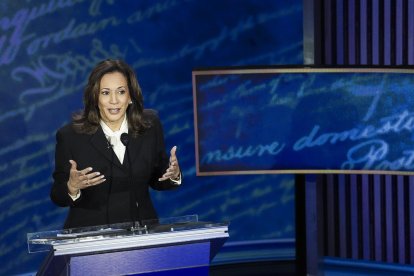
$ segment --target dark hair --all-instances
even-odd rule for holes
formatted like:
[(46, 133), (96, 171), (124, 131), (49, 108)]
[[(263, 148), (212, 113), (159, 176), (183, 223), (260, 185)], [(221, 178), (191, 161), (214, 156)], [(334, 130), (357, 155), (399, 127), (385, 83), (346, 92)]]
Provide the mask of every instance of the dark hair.
[(129, 133), (133, 136), (136, 137), (143, 133), (147, 128), (151, 127), (150, 121), (144, 117), (143, 99), (142, 92), (134, 72), (128, 64), (120, 60), (107, 59), (97, 64), (90, 74), (88, 80), (88, 82), (84, 90), (83, 100), (84, 104), (84, 110), (78, 113), (73, 116), (73, 125), (76, 132), (87, 134), (92, 134), (96, 132), (100, 125), (100, 121), (101, 119), (98, 104), (100, 84), (101, 78), (108, 73), (118, 72), (124, 75), (127, 81), (129, 93), (132, 103), (128, 107), (126, 113), (128, 124)]

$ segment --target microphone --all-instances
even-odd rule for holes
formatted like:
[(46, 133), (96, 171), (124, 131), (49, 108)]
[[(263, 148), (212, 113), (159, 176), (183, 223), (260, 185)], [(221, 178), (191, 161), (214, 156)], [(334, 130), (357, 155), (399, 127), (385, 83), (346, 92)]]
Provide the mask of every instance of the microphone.
[(120, 137), (120, 139), (122, 143), (126, 148), (126, 152), (128, 164), (129, 172), (130, 192), (131, 192), (130, 196), (131, 202), (130, 209), (132, 222), (133, 224), (133, 228), (135, 228), (135, 222), (138, 221), (138, 226), (137, 224), (138, 228), (140, 224), (139, 217), (139, 212), (137, 199), (135, 191), (133, 188), (133, 182), (132, 165), (130, 156), (128, 148), (129, 141), (129, 137), (128, 133), (122, 133)]
[[(120, 137), (120, 139), (122, 143), (125, 147), (127, 147), (129, 142), (129, 138), (128, 133), (122, 133)], [(128, 152), (127, 153), (128, 155)]]
[(107, 143), (107, 147), (108, 149), (113, 148), (113, 143), (112, 145), (111, 140), (109, 136), (106, 141)]
[(113, 145), (111, 142), (111, 137), (109, 137), (106, 139), (107, 145), (107, 150), (108, 148), (111, 152), (110, 171), (110, 177), (108, 185), (107, 199), (106, 214), (106, 219), (108, 226), (110, 223), (109, 213), (109, 209), (110, 195), (112, 190), (113, 174), (113, 170), (114, 156), (115, 154), (113, 150)]

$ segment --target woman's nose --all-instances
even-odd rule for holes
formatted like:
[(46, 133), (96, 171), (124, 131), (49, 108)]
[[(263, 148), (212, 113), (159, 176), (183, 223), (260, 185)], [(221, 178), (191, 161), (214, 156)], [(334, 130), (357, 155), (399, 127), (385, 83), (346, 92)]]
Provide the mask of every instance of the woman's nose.
[(111, 93), (110, 96), (110, 103), (117, 103), (118, 101), (117, 93)]

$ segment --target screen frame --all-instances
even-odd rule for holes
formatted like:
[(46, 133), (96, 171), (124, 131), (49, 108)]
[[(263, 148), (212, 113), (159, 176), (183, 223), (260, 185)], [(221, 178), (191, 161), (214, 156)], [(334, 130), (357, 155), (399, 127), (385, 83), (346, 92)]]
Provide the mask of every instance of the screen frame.
[(282, 66), (262, 67), (228, 67), (206, 68), (197, 68), (193, 69), (192, 74), (193, 102), (194, 125), (195, 145), (196, 176), (203, 176), (232, 175), (261, 174), (361, 174), (384, 175), (414, 175), (414, 171), (376, 170), (362, 170), (354, 169), (350, 170), (340, 169), (283, 169), (277, 170), (273, 169), (269, 170), (243, 170), (221, 171), (210, 171), (208, 172), (200, 171), (200, 164), (199, 147), (197, 97), (197, 76), (210, 75), (250, 74), (286, 73), (391, 73), (414, 74), (414, 69), (409, 67), (397, 66), (366, 67), (362, 66), (337, 66), (333, 67), (329, 66), (320, 67), (316, 66)]

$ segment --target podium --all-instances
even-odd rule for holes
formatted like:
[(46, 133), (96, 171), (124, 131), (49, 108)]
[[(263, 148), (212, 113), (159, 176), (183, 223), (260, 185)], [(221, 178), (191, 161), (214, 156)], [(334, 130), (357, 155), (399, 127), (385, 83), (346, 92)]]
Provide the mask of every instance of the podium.
[(164, 219), (140, 224), (134, 223), (125, 223), (101, 226), (32, 233), (27, 234), (29, 253), (49, 250), (49, 254), (45, 259), (37, 275), (152, 275), (208, 275), (210, 262), (228, 237), (228, 223), (199, 222), (194, 215), (180, 218)]

